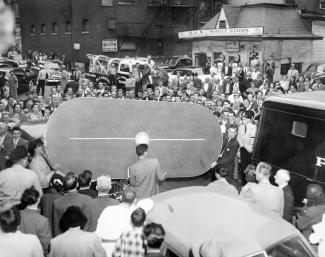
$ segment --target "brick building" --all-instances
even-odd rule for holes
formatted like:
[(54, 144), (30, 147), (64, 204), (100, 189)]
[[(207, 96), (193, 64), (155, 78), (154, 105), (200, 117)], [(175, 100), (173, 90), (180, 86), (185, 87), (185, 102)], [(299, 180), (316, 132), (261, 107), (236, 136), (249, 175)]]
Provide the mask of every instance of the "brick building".
[(211, 13), (211, 6), (218, 9), (217, 0), (99, 0), (18, 0), (19, 2), (23, 51), (36, 50), (47, 53), (54, 51), (57, 55), (66, 54), (68, 59), (78, 62), (86, 62), (86, 54), (104, 54), (114, 57), (155, 55), (163, 55), (167, 56), (178, 55), (191, 55), (191, 43), (178, 43), (177, 32), (197, 28), (199, 18), (199, 9), (204, 11), (201, 16), (207, 16), (207, 6)]

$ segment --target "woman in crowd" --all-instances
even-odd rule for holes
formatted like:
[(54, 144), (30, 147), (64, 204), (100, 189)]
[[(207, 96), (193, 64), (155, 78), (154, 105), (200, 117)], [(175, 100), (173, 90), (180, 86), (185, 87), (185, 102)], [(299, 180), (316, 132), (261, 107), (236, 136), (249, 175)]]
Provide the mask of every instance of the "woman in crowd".
[(13, 122), (18, 123), (25, 122), (27, 121), (27, 117), (26, 116), (22, 111), (21, 105), (18, 103), (16, 103), (13, 107), (13, 111), (14, 112), (10, 113), (10, 117)]
[(44, 256), (41, 244), (37, 236), (29, 234), (25, 234), (17, 230), (20, 223), (20, 214), (18, 210), (13, 206), (12, 208), (0, 211), (0, 256), (9, 257), (42, 257)]
[(82, 229), (87, 222), (87, 218), (80, 208), (76, 206), (69, 206), (63, 215), (60, 221), (60, 225), (61, 229), (64, 233), (51, 240), (51, 243), (49, 257), (60, 257), (64, 256), (75, 257), (106, 257), (106, 253), (101, 244), (99, 237), (95, 233), (83, 231)]
[(45, 257), (47, 255), (50, 241), (52, 237), (51, 234), (50, 227), (48, 219), (40, 214), (38, 207), (40, 200), (40, 194), (36, 189), (32, 187), (33, 188), (26, 189), (23, 194), (21, 199), (21, 203), (19, 207), (20, 211), (21, 221), (18, 230), (26, 234), (32, 234), (37, 236), (41, 243)]
[(302, 209), (297, 215), (298, 218), (296, 222), (297, 227), (303, 234), (307, 239), (312, 231), (312, 225), (321, 222), (323, 213), (325, 212), (325, 195), (323, 190), (321, 186), (317, 184), (310, 184), (307, 188), (306, 198), (305, 205)]
[(27, 114), (27, 120), (30, 122), (35, 121), (39, 121), (44, 119), (44, 116), (43, 116), (41, 111), (39, 110), (39, 106), (36, 102), (32, 107), (32, 111), (31, 112)]
[[(46, 217), (49, 220), (50, 224), (53, 224), (52, 220), (53, 208), (53, 204), (55, 200), (61, 198), (63, 194), (63, 176), (57, 173), (56, 173), (52, 175), (52, 176), (49, 183), (49, 188), (46, 193), (42, 196), (40, 204), (41, 211), (42, 215)], [(52, 232), (53, 231), (53, 227), (51, 227)]]

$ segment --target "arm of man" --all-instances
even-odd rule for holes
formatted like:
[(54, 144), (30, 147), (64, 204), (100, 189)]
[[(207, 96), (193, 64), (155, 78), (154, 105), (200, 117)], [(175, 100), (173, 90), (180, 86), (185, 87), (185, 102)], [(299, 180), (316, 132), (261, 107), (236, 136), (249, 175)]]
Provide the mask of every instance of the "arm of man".
[(165, 180), (167, 176), (167, 172), (162, 172), (160, 169), (160, 164), (158, 160), (157, 159), (156, 171), (157, 177), (159, 181), (163, 181)]
[(136, 177), (130, 169), (131, 168), (128, 168), (129, 182), (131, 186), (135, 186), (136, 181)]

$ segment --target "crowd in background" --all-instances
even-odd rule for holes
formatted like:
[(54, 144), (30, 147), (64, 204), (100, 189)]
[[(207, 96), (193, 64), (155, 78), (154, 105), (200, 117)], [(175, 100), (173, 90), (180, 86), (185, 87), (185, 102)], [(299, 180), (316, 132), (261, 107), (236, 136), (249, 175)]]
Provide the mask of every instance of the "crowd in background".
[(313, 74), (309, 77), (300, 76), (293, 64), (282, 81), (273, 81), (272, 59), (266, 62), (263, 74), (256, 69), (244, 69), (240, 67), (230, 76), (214, 73), (214, 66), (209, 76), (203, 81), (195, 74), (189, 77), (178, 74), (170, 81), (167, 75), (148, 58), (149, 78), (145, 80), (141, 70), (135, 67), (123, 85), (116, 83), (117, 79), (108, 84), (101, 82), (97, 84), (86, 78), (77, 68), (72, 74), (73, 82), (62, 81), (58, 86), (51, 87), (50, 94), (46, 99), (35, 90), (28, 92), (26, 99), (10, 95), (10, 91), (3, 88), (0, 110), (1, 120), (0, 128), (1, 150), (0, 194), (11, 201), (2, 201), (0, 216), (0, 252), (7, 256), (130, 256), (156, 256), (164, 239), (165, 232), (161, 225), (145, 222), (148, 202), (142, 205), (132, 188), (126, 187), (123, 191), (121, 199), (117, 200), (110, 195), (112, 184), (109, 176), (98, 177), (96, 188), (91, 188), (92, 173), (86, 170), (78, 176), (72, 173), (65, 174), (51, 169), (42, 145), (36, 145), (31, 157), (27, 152), (26, 142), (21, 139), (20, 123), (47, 120), (59, 105), (74, 98), (85, 97), (96, 97), (112, 99), (134, 99), (144, 101), (158, 101), (180, 103), (197, 104), (209, 109), (216, 117), (216, 122), (219, 122), (224, 139), (220, 155), (216, 157), (216, 161), (211, 167), (212, 181), (208, 188), (220, 187), (268, 210), (296, 225), (308, 239), (312, 231), (311, 226), (321, 221), (325, 203), (324, 191), (320, 186), (311, 184), (307, 189), (305, 206), (296, 213), (293, 206), (294, 202), (293, 193), (289, 186), (290, 174), (284, 170), (279, 170), (274, 177), (277, 186), (270, 184), (271, 166), (265, 163), (258, 164), (256, 168), (251, 165), (251, 156), (259, 118), (264, 99), (273, 95), (325, 89), (323, 84)]

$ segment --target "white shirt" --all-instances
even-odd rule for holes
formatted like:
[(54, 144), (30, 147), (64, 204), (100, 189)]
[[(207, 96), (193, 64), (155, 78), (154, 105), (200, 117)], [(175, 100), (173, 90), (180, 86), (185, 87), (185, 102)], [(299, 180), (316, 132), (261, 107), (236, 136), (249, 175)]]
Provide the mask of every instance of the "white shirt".
[(39, 240), (35, 235), (25, 234), (19, 231), (14, 232), (16, 233), (4, 233), (0, 232), (0, 257), (16, 257), (20, 256), (29, 257), (43, 257), (43, 250)]
[(256, 129), (257, 131), (256, 125), (250, 123), (246, 125), (246, 129), (245, 126), (243, 124), (239, 126), (237, 139), (239, 143), (240, 147), (244, 147), (247, 151), (251, 153), (253, 149), (254, 139), (255, 141)]

